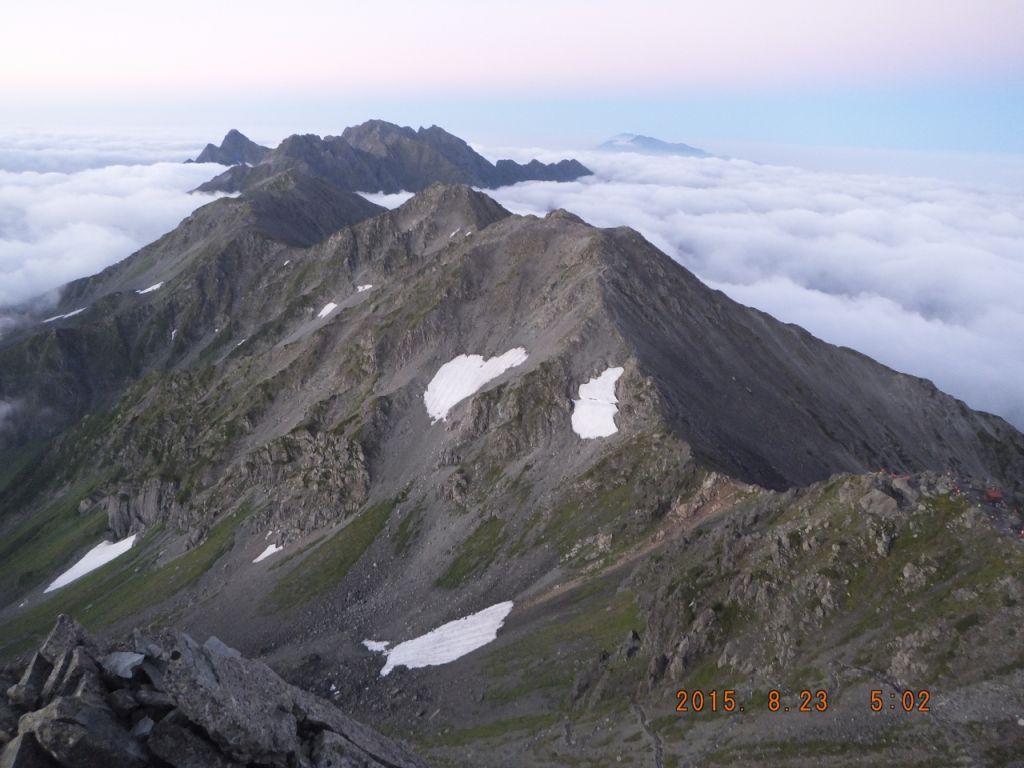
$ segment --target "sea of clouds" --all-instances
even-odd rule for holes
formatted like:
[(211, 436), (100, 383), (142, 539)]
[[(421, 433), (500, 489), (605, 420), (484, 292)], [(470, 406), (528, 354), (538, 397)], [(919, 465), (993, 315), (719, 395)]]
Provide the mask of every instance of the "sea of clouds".
[[(995, 412), (1024, 428), (1024, 238), (1024, 192), (933, 178), (815, 171), (729, 159), (701, 159), (581, 152), (572, 153), (596, 173), (573, 183), (529, 182), (488, 192), (513, 212), (542, 215), (556, 208), (567, 208), (597, 226), (630, 225), (706, 282), (742, 302), (801, 325), (825, 340), (857, 349), (896, 369), (928, 378), (976, 408)], [(0, 139), (0, 335), (4, 306), (29, 300), (117, 261), (170, 229), (210, 197), (187, 193), (220, 170), (219, 166), (184, 165), (180, 160), (197, 152), (198, 142), (97, 140)], [(498, 157), (556, 159), (567, 154), (526, 150), (484, 153)], [(367, 195), (392, 207), (409, 195)]]
[[(541, 215), (562, 207), (601, 227), (632, 226), (703, 280), (738, 301), (804, 327), (829, 342), (854, 348), (896, 369), (924, 377), (976, 408), (998, 413), (1024, 429), (1024, 203), (1024, 193), (931, 178), (823, 172), (730, 159), (703, 159), (586, 152), (572, 154), (596, 173), (573, 183), (528, 182), (488, 192), (514, 213)], [(505, 151), (494, 155), (553, 160), (566, 153)], [(372, 199), (392, 207), (408, 195), (375, 195)]]
[[(29, 137), (18, 135), (0, 138), (0, 308), (35, 299), (54, 301), (56, 289), (66, 282), (98, 271), (122, 259), (169, 230), (200, 205), (210, 201), (213, 196), (188, 194), (195, 187), (222, 170), (220, 166), (185, 164), (176, 159), (194, 153), (194, 143), (152, 140), (132, 143), (110, 139)], [(0, 316), (0, 335), (5, 322)]]

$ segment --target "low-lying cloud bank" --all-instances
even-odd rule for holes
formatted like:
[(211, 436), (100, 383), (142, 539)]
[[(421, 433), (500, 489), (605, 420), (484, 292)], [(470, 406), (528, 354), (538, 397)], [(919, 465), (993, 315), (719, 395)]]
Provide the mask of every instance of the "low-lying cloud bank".
[(145, 165), (117, 165), (71, 172), (0, 171), (0, 306), (15, 304), (42, 295), (73, 279), (92, 274), (116, 262), (173, 228), (178, 222), (214, 196), (187, 194), (190, 190), (217, 173), (221, 166), (163, 162)]
[(562, 206), (598, 226), (631, 225), (705, 281), (739, 301), (800, 325), (830, 342), (852, 347), (900, 370), (926, 377), (977, 408), (995, 412), (1024, 428), (1024, 242), (1024, 195), (985, 190), (932, 179), (825, 173), (734, 160), (670, 158), (585, 153), (579, 156), (597, 175), (569, 184), (527, 182), (497, 191), (496, 198), (513, 212), (542, 214)]
[(15, 172), (30, 171), (67, 173), (115, 165), (133, 165), (183, 161), (196, 156), (207, 141), (200, 139), (156, 134), (119, 137), (99, 134), (22, 132), (11, 131), (0, 135), (0, 170)]
[[(632, 226), (707, 283), (743, 303), (802, 326), (827, 341), (853, 348), (899, 370), (928, 378), (974, 407), (996, 413), (1024, 429), (1024, 254), (1024, 195), (925, 178), (827, 173), (723, 159), (662, 158), (587, 152), (573, 154), (596, 173), (573, 183), (528, 182), (489, 192), (514, 213), (541, 215), (562, 207), (601, 227)], [(377, 195), (372, 198), (388, 207), (402, 202), (406, 195)], [(541, 150), (527, 150), (522, 154), (548, 159)]]

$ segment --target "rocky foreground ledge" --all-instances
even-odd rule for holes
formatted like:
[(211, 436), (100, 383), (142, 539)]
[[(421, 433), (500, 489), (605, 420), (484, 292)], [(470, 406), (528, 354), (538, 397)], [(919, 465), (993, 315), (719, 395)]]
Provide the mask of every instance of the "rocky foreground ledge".
[(136, 632), (129, 642), (107, 647), (92, 638), (72, 619), (62, 614), (47, 639), (14, 682), (18, 669), (0, 670), (0, 680), (7, 689), (7, 701), (0, 700), (0, 768), (141, 768), (148, 766), (183, 768), (214, 768), (234, 766), (271, 766), (283, 768), (426, 768), (426, 763), (400, 744), (347, 717), (331, 703), (285, 682), (263, 663), (245, 658), (213, 636), (201, 646), (187, 635), (167, 630), (150, 639)]

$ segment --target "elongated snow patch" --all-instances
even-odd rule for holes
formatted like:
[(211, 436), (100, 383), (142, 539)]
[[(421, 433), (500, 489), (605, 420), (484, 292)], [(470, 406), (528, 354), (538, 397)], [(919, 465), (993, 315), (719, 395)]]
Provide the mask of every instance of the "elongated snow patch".
[(337, 308), (337, 303), (329, 302), (320, 310), (318, 314), (318, 318), (323, 318), (330, 314), (333, 310)]
[(503, 354), (486, 360), (480, 355), (460, 355), (441, 367), (430, 382), (424, 394), (426, 408), (433, 421), (444, 420), (452, 407), (464, 399), (473, 395), (490, 381), (496, 378), (509, 369), (522, 364), (529, 356), (524, 348), (514, 348)]
[(284, 547), (273, 544), (270, 544), (265, 550), (252, 561), (254, 563), (258, 563), (266, 559), (277, 552), (281, 551)]
[(77, 315), (85, 311), (86, 307), (82, 307), (84, 308), (77, 309), (68, 313), (51, 317), (43, 320), (42, 323), (48, 323), (53, 322), (59, 320), (66, 319)]
[(381, 677), (387, 676), (396, 666), (415, 668), (445, 664), (455, 660), (493, 641), (513, 606), (513, 601), (506, 601), (460, 619), (449, 622), (419, 637), (404, 642), (387, 651), (387, 641), (364, 640), (363, 644), (372, 651), (386, 654), (387, 660), (381, 671)]
[(357, 286), (357, 292), (360, 293), (370, 290), (374, 286), (371, 284), (365, 284)]
[(137, 535), (132, 535), (118, 542), (102, 542), (89, 551), (74, 565), (62, 574), (43, 591), (48, 593), (67, 585), (95, 570), (128, 551), (134, 545)]
[(155, 284), (144, 289), (138, 290), (135, 292), (138, 294), (145, 294), (156, 291), (160, 289), (164, 283), (162, 281)]
[(590, 439), (610, 436), (618, 431), (613, 418), (617, 412), (617, 399), (615, 393), (615, 384), (624, 372), (623, 367), (611, 367), (579, 387), (579, 400), (573, 400), (574, 408), (571, 419), (573, 429), (581, 438)]

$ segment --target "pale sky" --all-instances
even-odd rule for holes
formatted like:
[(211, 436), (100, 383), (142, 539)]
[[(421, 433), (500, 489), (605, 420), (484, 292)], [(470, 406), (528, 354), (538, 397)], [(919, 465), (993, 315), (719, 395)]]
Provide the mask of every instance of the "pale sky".
[(402, 116), (413, 106), (424, 122), (460, 123), (489, 137), (510, 138), (508, 105), (514, 105), (525, 135), (591, 128), (597, 135), (619, 124), (618, 129), (659, 131), (685, 124), (673, 138), (701, 137), (902, 147), (915, 139), (896, 125), (900, 120), (924, 122), (947, 106), (954, 121), (971, 115), (977, 126), (957, 125), (926, 145), (933, 149), (1024, 151), (1019, 123), (1024, 85), (1023, 0), (650, 0), (498, 0), (354, 3), (313, 0), (226, 2), (183, 0), (172, 2), (35, 0), (31, 3), (7, 3), (0, 28), (0, 124), (26, 126), (106, 120), (136, 124), (199, 121), (217, 128), (295, 115), (293, 122)]

